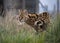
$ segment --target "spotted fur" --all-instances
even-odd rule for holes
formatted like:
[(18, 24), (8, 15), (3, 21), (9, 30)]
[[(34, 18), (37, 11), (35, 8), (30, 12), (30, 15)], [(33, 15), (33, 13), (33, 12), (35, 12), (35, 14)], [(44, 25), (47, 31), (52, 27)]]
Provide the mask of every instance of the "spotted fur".
[(34, 28), (36, 31), (37, 33), (39, 30), (42, 31), (46, 30), (47, 27), (50, 22), (50, 17), (48, 12), (44, 12), (39, 14), (30, 14), (26, 11), (28, 10), (24, 10), (23, 12), (23, 9), (20, 13), (19, 18), (20, 21), (24, 20), (24, 22), (33, 27), (34, 27)]

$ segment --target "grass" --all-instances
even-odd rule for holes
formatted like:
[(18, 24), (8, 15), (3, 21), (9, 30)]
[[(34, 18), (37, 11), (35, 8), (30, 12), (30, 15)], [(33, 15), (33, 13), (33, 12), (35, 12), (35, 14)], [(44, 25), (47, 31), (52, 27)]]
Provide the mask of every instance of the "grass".
[[(59, 18), (60, 20), (59, 16), (58, 19), (55, 19), (55, 23), (53, 19), (53, 24), (51, 24), (51, 26), (47, 28), (47, 31), (42, 32), (38, 34), (35, 33), (34, 29), (31, 29), (31, 32), (30, 29), (22, 28), (20, 28), (17, 26), (16, 25), (13, 21), (11, 22), (9, 21), (5, 23), (2, 23), (0, 26), (0, 43), (60, 43), (60, 22)], [(0, 21), (0, 23), (1, 23), (1, 22)]]
[(51, 26), (51, 31), (49, 29), (48, 33), (50, 31), (51, 35), (46, 34), (46, 38), (48, 43), (60, 43), (60, 16), (59, 16), (54, 20), (55, 22), (54, 21), (53, 26)]
[[(43, 42), (44, 41), (44, 38), (45, 38), (43, 32), (42, 35), (36, 35), (37, 34), (29, 33), (29, 32), (23, 30), (21, 30), (22, 31), (16, 34), (14, 34), (13, 32), (8, 32), (9, 31), (3, 30), (3, 32), (1, 31), (1, 34), (0, 34), (0, 40), (2, 41), (0, 43), (37, 43), (38, 42), (38, 43), (45, 43)], [(43, 36), (42, 36), (43, 35)]]

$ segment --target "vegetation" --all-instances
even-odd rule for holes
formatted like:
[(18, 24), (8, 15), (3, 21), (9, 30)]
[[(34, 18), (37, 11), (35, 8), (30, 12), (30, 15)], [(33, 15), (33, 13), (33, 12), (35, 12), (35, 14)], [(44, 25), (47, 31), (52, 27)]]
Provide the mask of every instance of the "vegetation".
[[(58, 17), (58, 19), (55, 19), (55, 23), (53, 19), (53, 23), (51, 24), (51, 26), (48, 27), (47, 30), (38, 34), (35, 33), (35, 31), (32, 29), (31, 31), (29, 29), (28, 30), (24, 28), (21, 28), (21, 29), (19, 28), (18, 29), (20, 29), (20, 30), (17, 30), (17, 27), (16, 24), (14, 22), (7, 22), (7, 23), (3, 23), (0, 25), (0, 43), (60, 43), (60, 20), (59, 20), (60, 18)], [(1, 23), (1, 22), (0, 22)], [(29, 31), (28, 31), (29, 30)]]

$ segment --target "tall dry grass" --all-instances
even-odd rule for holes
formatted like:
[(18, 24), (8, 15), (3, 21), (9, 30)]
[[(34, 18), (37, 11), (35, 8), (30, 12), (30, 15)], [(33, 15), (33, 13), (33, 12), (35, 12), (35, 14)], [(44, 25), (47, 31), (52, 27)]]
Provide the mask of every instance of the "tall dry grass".
[(17, 22), (16, 18), (13, 18), (16, 16), (12, 16), (8, 15), (7, 17), (3, 19), (4, 18), (0, 18), (0, 43), (60, 43), (59, 39), (60, 41), (60, 22), (59, 18), (60, 20), (59, 16), (58, 19), (52, 20), (54, 22), (51, 24), (52, 25), (48, 27), (47, 30), (38, 34), (36, 34), (35, 30), (31, 27), (26, 24), (22, 25), (18, 25)]

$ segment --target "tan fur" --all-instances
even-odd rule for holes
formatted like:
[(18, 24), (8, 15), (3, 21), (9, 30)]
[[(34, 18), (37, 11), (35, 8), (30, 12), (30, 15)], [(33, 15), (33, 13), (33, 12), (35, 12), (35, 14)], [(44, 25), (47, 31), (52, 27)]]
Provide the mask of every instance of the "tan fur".
[[(50, 17), (48, 12), (44, 12), (39, 14), (39, 15), (38, 14), (29, 14), (27, 10), (22, 10), (20, 11), (19, 19), (20, 21), (24, 20), (24, 22), (26, 22), (29, 25), (31, 26), (34, 27), (35, 30), (38, 32), (40, 29), (41, 31), (46, 30), (47, 26), (50, 23)], [(38, 22), (41, 22), (41, 24), (39, 23)], [(36, 21), (38, 21), (37, 24)], [(36, 23), (36, 24), (35, 23)], [(43, 24), (42, 23), (43, 23)], [(35, 24), (35, 25), (34, 25)], [(42, 24), (42, 25), (41, 25)]]

